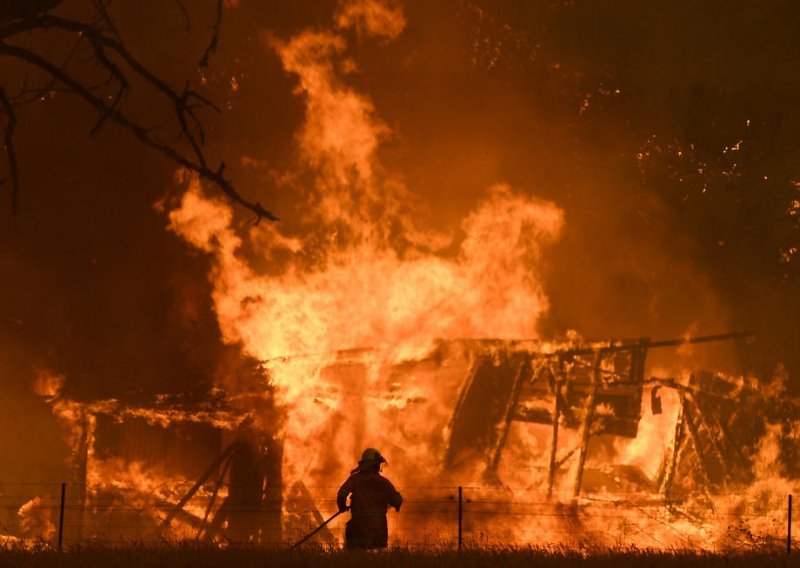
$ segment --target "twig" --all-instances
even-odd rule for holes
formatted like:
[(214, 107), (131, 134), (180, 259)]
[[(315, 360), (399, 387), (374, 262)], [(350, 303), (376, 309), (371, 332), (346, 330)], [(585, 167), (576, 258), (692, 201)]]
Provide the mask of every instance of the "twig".
[(120, 44), (122, 43), (122, 39), (107, 10), (107, 8), (110, 4), (112, 0), (91, 0), (94, 6), (98, 15), (100, 22), (104, 24), (109, 31)]
[[(76, 21), (53, 16), (44, 16), (39, 19), (43, 28), (54, 28), (81, 33), (92, 42), (97, 55), (97, 46), (109, 49), (119, 55), (134, 72), (172, 101), (181, 129), (181, 134), (187, 139), (197, 158), (205, 168), (205, 158), (200, 148), (204, 137), (200, 121), (194, 111), (194, 107), (188, 104), (190, 100), (194, 99), (215, 110), (220, 111), (217, 107), (211, 104), (208, 100), (192, 90), (187, 83), (181, 96), (164, 81), (149, 70), (142, 64), (120, 43), (116, 40), (107, 36), (92, 26)], [(116, 73), (115, 67), (107, 65), (108, 59), (99, 54), (98, 59), (112, 74)], [(194, 130), (188, 125), (191, 121)]]
[[(18, 164), (14, 147), (14, 133), (17, 121), (13, 106), (10, 101), (4, 89), (0, 85), (0, 106), (6, 116), (6, 122), (4, 130), (4, 142), (7, 158), (9, 165), (9, 176), (5, 179), (10, 179), (11, 185), (11, 207), (12, 213), (16, 213), (18, 209), (19, 181), (19, 175)], [(3, 183), (7, 180), (3, 180)]]
[(207, 67), (209, 59), (217, 49), (223, 14), (223, 0), (217, 0), (216, 20), (214, 25), (211, 39), (202, 57), (199, 62), (199, 67)]
[[(110, 73), (110, 78), (116, 79), (119, 84), (119, 88), (116, 95), (108, 108), (117, 108), (120, 104), (123, 97), (128, 88), (128, 81), (120, 69), (113, 62), (109, 60), (99, 41), (92, 37), (90, 41), (97, 59)], [(90, 132), (93, 136), (102, 126), (105, 121), (108, 117), (108, 112), (101, 114), (97, 122)]]
[(190, 15), (187, 9), (182, 0), (175, 0), (176, 5), (177, 4), (183, 15), (186, 23), (186, 31), (191, 30), (192, 24)]

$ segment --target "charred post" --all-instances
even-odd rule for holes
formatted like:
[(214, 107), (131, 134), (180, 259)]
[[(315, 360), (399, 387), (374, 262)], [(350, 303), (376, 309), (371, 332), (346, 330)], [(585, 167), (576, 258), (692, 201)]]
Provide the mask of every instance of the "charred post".
[(574, 498), (580, 496), (583, 474), (594, 417), (595, 405), (595, 400), (600, 380), (600, 376), (602, 360), (602, 352), (598, 351), (594, 358), (593, 363), (591, 386), (590, 393), (584, 411), (584, 420), (582, 426), (579, 461), (576, 476), (574, 491)]

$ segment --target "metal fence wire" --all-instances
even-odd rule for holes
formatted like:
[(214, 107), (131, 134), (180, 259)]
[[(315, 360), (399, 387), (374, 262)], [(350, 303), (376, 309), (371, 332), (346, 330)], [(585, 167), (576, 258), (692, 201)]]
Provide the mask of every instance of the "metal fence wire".
[[(791, 533), (792, 495), (762, 491), (756, 495), (718, 494), (666, 501), (662, 495), (626, 494), (585, 495), (578, 499), (556, 493), (548, 499), (538, 490), (511, 490), (507, 488), (456, 486), (452, 487), (397, 487), (405, 498), (400, 511), (387, 513), (391, 546), (449, 548), (507, 546), (629, 547), (718, 551), (786, 548), (789, 553), (797, 544)], [(256, 505), (227, 498), (227, 494), (201, 492), (181, 507), (158, 489), (148, 494), (119, 487), (99, 491), (75, 484), (25, 482), (0, 482), (0, 544), (44, 543), (56, 547), (87, 543), (162, 543), (187, 541), (248, 542), (271, 546), (291, 546), (338, 511), (335, 498), (338, 487), (309, 487), (303, 496), (284, 494), (272, 504), (256, 499)], [(337, 547), (342, 545), (348, 514), (339, 515), (309, 540), (309, 544)]]

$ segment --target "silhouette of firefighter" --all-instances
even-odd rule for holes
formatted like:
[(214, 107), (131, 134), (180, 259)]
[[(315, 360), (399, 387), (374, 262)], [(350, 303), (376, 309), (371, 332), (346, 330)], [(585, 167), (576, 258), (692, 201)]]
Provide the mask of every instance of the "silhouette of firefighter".
[(388, 544), (388, 530), (386, 514), (390, 505), (398, 512), (403, 501), (402, 497), (389, 480), (381, 475), (381, 465), (387, 462), (377, 449), (367, 448), (363, 453), (360, 461), (347, 480), (340, 488), (337, 495), (337, 504), (340, 512), (348, 511), (347, 498), (350, 497), (351, 520), (347, 522), (345, 533), (345, 546), (349, 549), (365, 549), (386, 548)]

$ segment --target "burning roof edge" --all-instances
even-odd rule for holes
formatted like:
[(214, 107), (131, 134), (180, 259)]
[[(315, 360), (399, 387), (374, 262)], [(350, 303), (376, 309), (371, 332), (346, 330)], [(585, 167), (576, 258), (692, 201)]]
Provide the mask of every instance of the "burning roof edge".
[(752, 339), (757, 335), (753, 331), (738, 331), (693, 337), (688, 335), (678, 339), (658, 340), (652, 341), (646, 337), (622, 339), (593, 340), (571, 339), (560, 341), (533, 339), (472, 338), (436, 339), (426, 348), (407, 351), (401, 350), (397, 351), (391, 348), (360, 347), (327, 352), (303, 353), (291, 354), (260, 361), (262, 366), (267, 368), (274, 363), (318, 358), (333, 363), (342, 363), (364, 361), (375, 355), (381, 355), (386, 359), (399, 363), (437, 358), (454, 346), (459, 346), (481, 354), (488, 354), (499, 352), (536, 354), (544, 357), (586, 355), (602, 351), (621, 351), (645, 348), (677, 347), (693, 344)]

